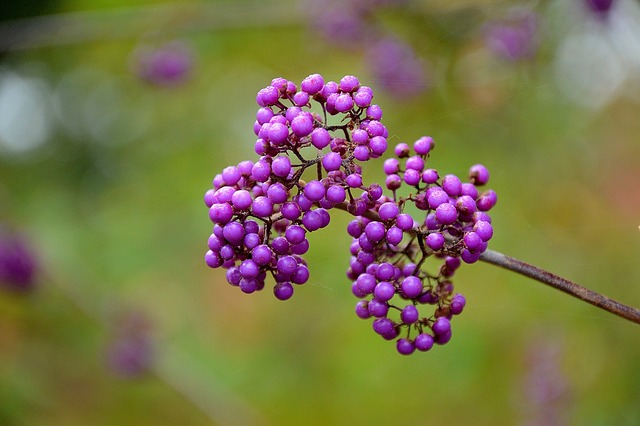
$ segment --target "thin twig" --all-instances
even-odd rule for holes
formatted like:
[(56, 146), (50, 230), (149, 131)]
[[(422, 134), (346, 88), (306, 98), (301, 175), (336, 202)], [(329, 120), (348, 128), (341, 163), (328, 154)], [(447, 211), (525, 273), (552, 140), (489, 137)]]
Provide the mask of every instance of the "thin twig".
[(633, 322), (640, 324), (640, 310), (620, 303), (603, 295), (540, 268), (504, 254), (491, 250), (487, 250), (481, 255), (480, 260), (509, 270), (531, 278), (593, 305), (614, 314)]
[[(599, 308), (619, 316), (635, 323), (640, 324), (640, 310), (620, 303), (601, 294), (581, 286), (564, 278), (560, 277), (545, 270), (504, 254), (491, 250), (486, 250), (480, 257), (481, 261), (501, 267), (531, 278), (593, 305)], [(364, 216), (371, 220), (380, 220), (378, 214), (368, 209)], [(343, 202), (334, 207), (348, 212), (347, 202)]]

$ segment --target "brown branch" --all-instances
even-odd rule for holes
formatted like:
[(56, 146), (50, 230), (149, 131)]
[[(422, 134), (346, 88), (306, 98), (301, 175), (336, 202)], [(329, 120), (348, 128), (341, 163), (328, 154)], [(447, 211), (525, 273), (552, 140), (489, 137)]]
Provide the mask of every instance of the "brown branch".
[(540, 268), (517, 259), (495, 251), (487, 250), (481, 255), (480, 260), (512, 271), (528, 277), (545, 284), (595, 306), (633, 322), (640, 324), (640, 310), (620, 303), (603, 295)]
[[(481, 255), (480, 260), (512, 271), (528, 277), (545, 284), (588, 303), (592, 305), (635, 323), (640, 324), (640, 310), (620, 303), (601, 294), (581, 286), (573, 282), (540, 268), (501, 253), (491, 250), (487, 250)], [(365, 215), (369, 220), (379, 220), (378, 213), (368, 210)], [(337, 204), (336, 208), (347, 211), (347, 202)]]

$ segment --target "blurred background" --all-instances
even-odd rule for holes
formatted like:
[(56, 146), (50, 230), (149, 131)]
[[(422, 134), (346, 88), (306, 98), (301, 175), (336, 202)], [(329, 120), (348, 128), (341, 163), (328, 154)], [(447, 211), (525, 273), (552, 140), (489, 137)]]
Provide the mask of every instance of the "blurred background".
[[(0, 425), (387, 425), (391, 424), (512, 425), (640, 425), (640, 330), (637, 326), (514, 273), (485, 264), (466, 265), (456, 274), (455, 286), (468, 300), (466, 311), (455, 322), (452, 342), (406, 358), (372, 332), (370, 322), (358, 319), (345, 270), (348, 265), (347, 215), (334, 212), (329, 228), (310, 236), (310, 281), (287, 302), (277, 301), (270, 290), (247, 296), (225, 282), (224, 271), (207, 269), (203, 259), (211, 226), (202, 198), (214, 175), (227, 166), (254, 157), (255, 93), (278, 75), (297, 82), (317, 71), (330, 81), (351, 73), (372, 87), (390, 133), (390, 146), (429, 134), (437, 142), (430, 166), (464, 177), (470, 165), (481, 162), (493, 172), (489, 184), (500, 198), (492, 214), (496, 231), (490, 248), (528, 261), (627, 304), (640, 307), (640, 4), (633, 0), (502, 1), (490, 0), (328, 0), (168, 2), (107, 0), (4, 1), (0, 9)], [(368, 163), (366, 175), (372, 180), (382, 176), (380, 159)]]

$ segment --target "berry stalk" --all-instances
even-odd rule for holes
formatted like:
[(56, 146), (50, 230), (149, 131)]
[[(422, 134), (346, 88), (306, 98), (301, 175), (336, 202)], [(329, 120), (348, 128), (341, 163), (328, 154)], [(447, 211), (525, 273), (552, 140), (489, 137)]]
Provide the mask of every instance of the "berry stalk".
[(616, 301), (605, 296), (545, 270), (520, 260), (492, 250), (487, 249), (480, 257), (482, 261), (507, 269), (538, 281), (595, 306), (635, 323), (640, 324), (640, 310), (623, 304)]
[[(480, 255), (479, 260), (518, 273), (547, 285), (620, 317), (635, 323), (640, 324), (640, 310), (623, 304), (548, 271), (515, 258), (493, 250), (487, 249)], [(369, 220), (379, 220), (378, 214), (374, 211), (367, 211), (365, 215)], [(334, 207), (347, 211), (347, 203), (342, 203)]]

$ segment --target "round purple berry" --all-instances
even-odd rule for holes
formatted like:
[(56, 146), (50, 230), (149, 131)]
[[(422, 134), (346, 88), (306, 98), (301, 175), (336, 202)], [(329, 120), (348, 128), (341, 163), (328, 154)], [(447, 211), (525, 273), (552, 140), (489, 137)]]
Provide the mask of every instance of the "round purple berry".
[(289, 225), (285, 231), (285, 237), (289, 243), (294, 244), (298, 244), (305, 240), (306, 230), (302, 227), (298, 225)]
[(393, 297), (395, 293), (395, 289), (393, 285), (386, 281), (382, 281), (376, 285), (373, 293), (375, 298), (380, 301), (383, 302), (389, 301)]
[(416, 347), (412, 341), (408, 339), (404, 338), (402, 338), (397, 341), (396, 346), (397, 351), (402, 355), (409, 355), (413, 353), (415, 351)]
[(489, 172), (487, 168), (481, 164), (474, 164), (469, 170), (469, 177), (472, 184), (480, 186), (484, 185), (488, 182), (490, 177)]
[(430, 137), (426, 136), (421, 138), (414, 142), (414, 149), (417, 155), (424, 155), (428, 154), (435, 145), (433, 139)]
[(268, 197), (264, 196), (257, 196), (253, 201), (252, 206), (252, 210), (255, 215), (259, 217), (266, 218), (270, 216), (273, 212), (273, 203)]
[(450, 305), (450, 313), (453, 315), (459, 315), (463, 310), (466, 304), (466, 300), (464, 296), (461, 294), (456, 294), (453, 298)]
[(372, 221), (365, 226), (365, 233), (367, 237), (370, 241), (375, 243), (380, 241), (384, 238), (386, 233), (386, 229), (383, 223), (376, 221)]
[(416, 306), (412, 305), (406, 305), (401, 312), (401, 320), (406, 324), (412, 324), (419, 320), (419, 312)]
[(342, 163), (342, 159), (341, 155), (335, 152), (329, 152), (323, 156), (321, 161), (323, 166), (325, 170), (330, 171), (340, 170), (339, 169)]
[(449, 319), (445, 317), (438, 317), (432, 326), (432, 328), (433, 332), (437, 335), (444, 335), (451, 331), (451, 325)]
[(288, 282), (282, 282), (276, 284), (273, 289), (274, 294), (277, 299), (282, 301), (290, 299), (292, 297), (294, 290), (292, 285)]
[(401, 289), (403, 294), (408, 298), (414, 298), (418, 296), (422, 293), (422, 283), (420, 279), (414, 276), (409, 276), (404, 279), (401, 284)]
[(357, 316), (362, 319), (367, 319), (371, 317), (371, 313), (369, 312), (368, 305), (369, 301), (367, 301), (362, 300), (357, 302), (355, 310)]
[(324, 81), (323, 77), (319, 74), (312, 74), (302, 80), (301, 85), (301, 90), (311, 95), (315, 95), (317, 93), (322, 89), (324, 85)]
[(413, 228), (414, 222), (413, 218), (410, 215), (406, 213), (400, 213), (396, 218), (396, 224), (401, 230), (405, 231), (409, 231)]
[(337, 112), (344, 112), (348, 111), (352, 109), (354, 105), (354, 100), (350, 94), (345, 93), (339, 95), (336, 97), (334, 106)]
[(450, 196), (455, 197), (460, 195), (461, 189), (461, 180), (455, 175), (449, 174), (444, 176), (442, 180), (442, 189)]
[(431, 335), (424, 333), (417, 335), (414, 340), (414, 344), (417, 350), (425, 352), (428, 351), (433, 347), (434, 341), (433, 337)]
[(311, 180), (313, 181), (308, 182), (304, 188), (304, 195), (308, 200), (312, 201), (318, 201), (325, 196), (325, 187), (321, 182), (316, 180)]
[(478, 210), (483, 211), (487, 211), (494, 207), (497, 202), (497, 194), (492, 190), (488, 190), (480, 195), (476, 203)]
[(442, 249), (444, 245), (445, 241), (444, 237), (441, 233), (437, 232), (433, 232), (429, 234), (428, 234), (425, 240), (427, 246), (433, 250), (438, 251)]
[(311, 141), (314, 147), (318, 149), (322, 149), (329, 145), (330, 141), (331, 141), (331, 137), (329, 133), (326, 129), (321, 127), (314, 129), (311, 133)]
[(443, 203), (437, 207), (435, 212), (435, 216), (439, 223), (444, 225), (448, 225), (452, 224), (456, 221), (457, 217), (457, 212), (456, 208), (452, 205), (448, 203)]
[(300, 113), (291, 121), (291, 129), (297, 137), (303, 137), (309, 135), (313, 131), (314, 127), (313, 119), (310, 114)]

